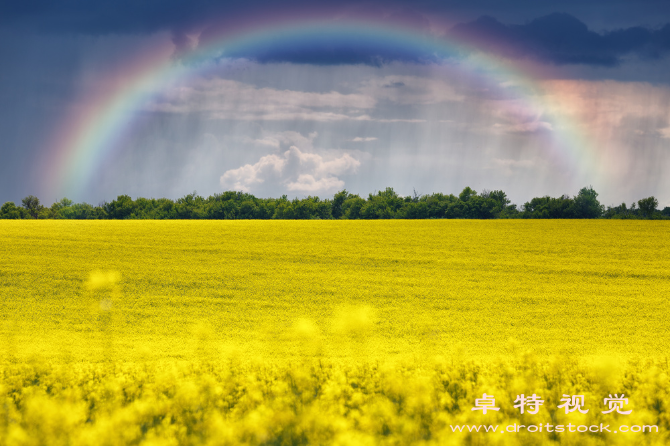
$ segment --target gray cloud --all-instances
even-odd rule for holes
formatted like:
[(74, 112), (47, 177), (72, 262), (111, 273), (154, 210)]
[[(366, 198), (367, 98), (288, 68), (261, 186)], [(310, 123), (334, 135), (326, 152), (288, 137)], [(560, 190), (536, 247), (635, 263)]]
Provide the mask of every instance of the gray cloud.
[(654, 29), (639, 26), (600, 33), (588, 29), (587, 25), (571, 15), (563, 13), (554, 13), (531, 21), (522, 25), (504, 25), (492, 17), (484, 16), (472, 22), (457, 25), (450, 31), (451, 35), (476, 43), (478, 47), (509, 57), (517, 58), (526, 57), (556, 64), (581, 64), (612, 67), (621, 63), (623, 55), (632, 54), (647, 58), (658, 58), (670, 51), (670, 24)]
[(313, 120), (317, 121), (360, 120), (371, 119), (364, 112), (375, 107), (376, 101), (372, 97), (360, 94), (344, 94), (334, 91), (323, 93), (262, 88), (232, 80), (216, 78), (207, 80), (203, 79), (187, 86), (173, 87), (158, 98), (145, 106), (146, 111), (184, 114), (201, 113), (205, 118), (216, 119), (264, 120)]

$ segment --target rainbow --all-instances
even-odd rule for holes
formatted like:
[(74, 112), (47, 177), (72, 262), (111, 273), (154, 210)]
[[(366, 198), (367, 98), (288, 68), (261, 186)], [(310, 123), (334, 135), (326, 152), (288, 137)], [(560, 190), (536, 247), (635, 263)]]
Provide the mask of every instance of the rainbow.
[[(298, 54), (306, 48), (306, 43), (335, 43), (343, 46), (376, 49), (397, 59), (417, 60), (429, 63), (441, 63), (450, 59), (468, 73), (487, 79), (489, 85), (502, 91), (501, 85), (514, 84), (517, 96), (520, 91), (526, 106), (533, 109), (552, 108), (556, 104), (547, 104), (547, 94), (538, 94), (541, 89), (535, 73), (521, 69), (509, 61), (478, 51), (474, 43), (430, 35), (424, 31), (394, 24), (347, 19), (327, 21), (309, 18), (296, 21), (265, 22), (241, 26), (221, 32), (209, 32), (199, 40), (196, 48), (174, 57), (174, 47), (171, 43), (156, 49), (123, 67), (116, 83), (104, 94), (90, 98), (65, 120), (61, 133), (52, 138), (56, 147), (50, 147), (51, 161), (49, 170), (43, 177), (49, 190), (75, 198), (86, 188), (116, 149), (120, 146), (136, 120), (138, 110), (166, 86), (199, 73), (215, 62), (220, 63), (246, 56), (267, 58), (269, 49), (281, 48)], [(578, 123), (559, 117), (559, 122), (553, 122), (553, 142), (549, 148), (578, 175), (586, 173), (594, 175), (597, 170), (597, 147)]]

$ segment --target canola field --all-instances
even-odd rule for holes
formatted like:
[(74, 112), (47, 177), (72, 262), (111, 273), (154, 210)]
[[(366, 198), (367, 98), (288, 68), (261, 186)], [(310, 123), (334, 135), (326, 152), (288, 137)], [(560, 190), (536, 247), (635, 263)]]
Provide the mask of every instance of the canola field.
[[(666, 444), (670, 439), (668, 348), (670, 344), (670, 225), (661, 221), (145, 221), (0, 221), (0, 444), (119, 444)], [(505, 426), (540, 424), (633, 425), (633, 432), (510, 432)], [(513, 405), (520, 394), (541, 396), (544, 403), (537, 414), (523, 414)], [(603, 397), (624, 392), (630, 414), (604, 413)], [(566, 412), (557, 406), (564, 395), (583, 395), (588, 413)], [(486, 414), (472, 409), (483, 394), (494, 395), (500, 410)], [(467, 425), (495, 425), (495, 432), (471, 432)], [(658, 432), (633, 433), (636, 426), (657, 426)]]

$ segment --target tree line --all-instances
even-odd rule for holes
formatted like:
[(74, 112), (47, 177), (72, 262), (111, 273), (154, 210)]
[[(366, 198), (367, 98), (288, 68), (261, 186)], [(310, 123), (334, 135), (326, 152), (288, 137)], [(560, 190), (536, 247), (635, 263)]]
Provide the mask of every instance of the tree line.
[(332, 199), (324, 199), (314, 196), (289, 200), (285, 194), (279, 198), (258, 198), (249, 193), (228, 191), (205, 198), (194, 192), (176, 200), (165, 198), (156, 199), (138, 198), (134, 200), (129, 195), (119, 195), (115, 200), (94, 206), (87, 203), (75, 203), (71, 200), (64, 198), (48, 207), (42, 205), (37, 197), (31, 195), (23, 199), (20, 207), (12, 202), (5, 202), (0, 209), (0, 219), (393, 219), (490, 219), (511, 218), (578, 219), (606, 218), (613, 219), (670, 219), (670, 206), (658, 211), (658, 201), (654, 196), (642, 199), (628, 206), (624, 204), (606, 207), (598, 201), (596, 191), (591, 187), (584, 187), (573, 197), (566, 195), (556, 198), (547, 196), (534, 198), (518, 207), (510, 202), (505, 192), (498, 190), (477, 192), (468, 186), (458, 195), (437, 193), (422, 195), (415, 192), (409, 196), (401, 196), (388, 186), (385, 190), (369, 194), (367, 198), (343, 190), (335, 194)]

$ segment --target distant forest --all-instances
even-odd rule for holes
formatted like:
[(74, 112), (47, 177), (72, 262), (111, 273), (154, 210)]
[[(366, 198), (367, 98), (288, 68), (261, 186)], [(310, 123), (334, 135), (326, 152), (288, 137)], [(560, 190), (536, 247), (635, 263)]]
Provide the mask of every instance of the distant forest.
[(437, 193), (426, 195), (401, 196), (389, 187), (384, 190), (368, 195), (367, 199), (343, 190), (335, 194), (332, 199), (321, 199), (315, 196), (290, 200), (285, 195), (279, 198), (258, 198), (248, 193), (229, 191), (203, 198), (194, 192), (176, 200), (164, 198), (156, 199), (138, 198), (134, 200), (129, 195), (121, 195), (111, 202), (104, 202), (96, 206), (85, 203), (74, 203), (66, 197), (48, 207), (43, 206), (37, 197), (31, 195), (23, 199), (20, 207), (12, 202), (5, 202), (0, 209), (0, 219), (394, 219), (500, 219), (523, 218), (558, 219), (588, 219), (597, 218), (620, 219), (670, 219), (670, 206), (658, 211), (658, 201), (654, 196), (642, 199), (628, 206), (624, 204), (606, 207), (597, 200), (598, 193), (591, 187), (582, 188), (574, 198), (566, 195), (556, 198), (547, 196), (535, 198), (519, 207), (511, 203), (504, 192), (499, 190), (477, 192), (467, 186), (459, 195)]

